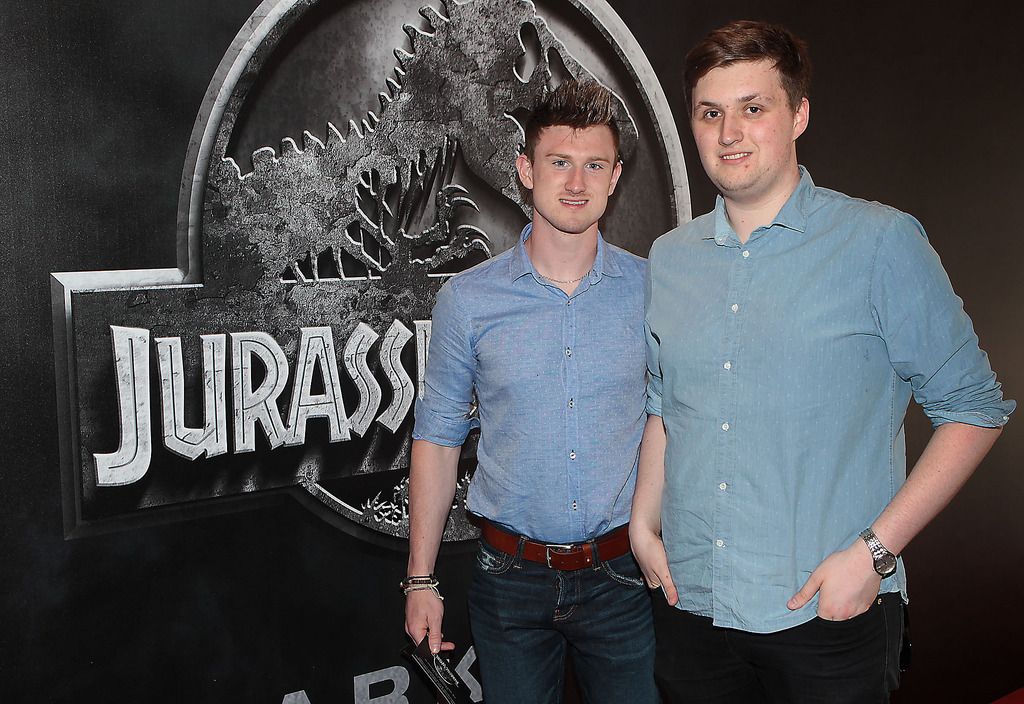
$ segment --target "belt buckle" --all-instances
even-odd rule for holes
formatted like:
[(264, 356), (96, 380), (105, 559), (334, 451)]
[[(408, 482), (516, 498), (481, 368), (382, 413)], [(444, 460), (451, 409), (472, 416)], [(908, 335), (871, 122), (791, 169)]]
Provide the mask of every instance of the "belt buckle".
[(551, 555), (552, 549), (565, 551), (557, 554), (570, 554), (579, 545), (575, 544), (545, 544), (545, 558), (548, 569), (553, 569), (551, 562)]

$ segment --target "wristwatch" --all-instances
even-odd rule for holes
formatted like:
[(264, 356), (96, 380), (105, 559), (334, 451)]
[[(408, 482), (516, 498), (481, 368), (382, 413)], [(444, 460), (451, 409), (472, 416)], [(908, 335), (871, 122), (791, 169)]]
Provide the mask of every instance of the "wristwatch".
[(883, 578), (890, 576), (896, 571), (897, 563), (897, 557), (882, 544), (874, 533), (870, 527), (863, 530), (858, 536), (865, 541), (872, 555), (874, 570)]

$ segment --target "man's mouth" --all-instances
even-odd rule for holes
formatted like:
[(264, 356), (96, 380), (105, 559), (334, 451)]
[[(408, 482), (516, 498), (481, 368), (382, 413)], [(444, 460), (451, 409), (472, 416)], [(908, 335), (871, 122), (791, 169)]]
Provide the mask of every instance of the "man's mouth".
[(737, 160), (749, 156), (752, 152), (738, 152), (740, 153), (735, 153), (723, 155), (719, 156), (723, 160)]
[(569, 206), (577, 207), (585, 205), (588, 201), (585, 199), (566, 199), (564, 198), (559, 200), (562, 203)]

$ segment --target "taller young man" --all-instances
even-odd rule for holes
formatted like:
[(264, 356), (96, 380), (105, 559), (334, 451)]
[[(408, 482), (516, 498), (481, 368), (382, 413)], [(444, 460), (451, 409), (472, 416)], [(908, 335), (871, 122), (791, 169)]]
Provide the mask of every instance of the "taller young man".
[[(905, 577), (898, 553), (947, 504), (989, 450), (1014, 407), (1003, 395), (966, 315), (919, 223), (906, 213), (814, 186), (808, 172), (797, 164), (795, 142), (808, 126), (809, 63), (804, 44), (779, 26), (737, 21), (710, 34), (687, 56), (686, 77), (692, 129), (704, 169), (721, 194), (713, 211), (658, 239), (651, 251), (648, 313), (649, 420), (631, 524), (634, 551), (650, 584), (663, 586), (666, 599), (656, 598), (657, 678), (668, 702), (818, 702), (863, 704), (886, 701), (897, 682)], [(907, 479), (903, 419), (912, 394), (937, 427), (927, 447)]]
[(597, 226), (621, 172), (611, 94), (597, 84), (568, 81), (548, 96), (526, 127), (526, 148), (515, 164), (520, 180), (532, 192), (533, 216), (515, 247), (451, 279), (437, 295), (425, 381), (426, 392), (417, 404), (410, 478), (410, 553), (406, 591), (406, 631), (416, 643), (426, 636), (433, 651), (455, 647), (442, 639), (443, 607), (432, 572), (455, 488), (460, 449), (474, 422), (471, 411), (475, 390), (480, 428), (477, 469), (469, 489), (467, 509), (480, 518), (482, 534), (469, 600), (471, 626), (487, 704), (561, 702), (565, 657), (570, 655), (586, 702), (656, 702), (650, 600), (629, 547), (628, 528), (640, 438), (645, 424), (644, 260), (604, 242)]

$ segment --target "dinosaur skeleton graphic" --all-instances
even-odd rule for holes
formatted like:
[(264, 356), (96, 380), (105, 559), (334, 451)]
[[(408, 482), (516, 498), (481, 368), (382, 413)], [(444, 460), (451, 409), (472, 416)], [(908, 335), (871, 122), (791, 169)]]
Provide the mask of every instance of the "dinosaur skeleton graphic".
[[(518, 116), (529, 110), (553, 86), (568, 77), (594, 79), (569, 54), (528, 1), (518, 0), (447, 2), (420, 10), (427, 28), (405, 26), (413, 51), (395, 50), (398, 64), (379, 97), (380, 111), (350, 122), (347, 139), (329, 122), (326, 143), (306, 131), (301, 151), (290, 137), (283, 140), (279, 156), (267, 146), (252, 154), (253, 171), (243, 175), (236, 162), (224, 153), (228, 135), (223, 132), (218, 151), (224, 160), (211, 168), (208, 211), (219, 215), (204, 219), (204, 236), (221, 236), (225, 241), (240, 240), (256, 226), (258, 237), (249, 234), (263, 260), (284, 259), (281, 266), (265, 267), (273, 276), (262, 282), (269, 290), (282, 282), (312, 283), (324, 280), (320, 261), (341, 274), (357, 267), (368, 277), (407, 275), (413, 267), (432, 274), (475, 251), (490, 257), (494, 244), (486, 231), (477, 225), (455, 221), (460, 206), (479, 213), (481, 208), (465, 186), (454, 181), (457, 164), (481, 179), (482, 183), (526, 213), (511, 166), (523, 138)], [(636, 130), (624, 105), (617, 101), (618, 118), (627, 148), (635, 139)]]

